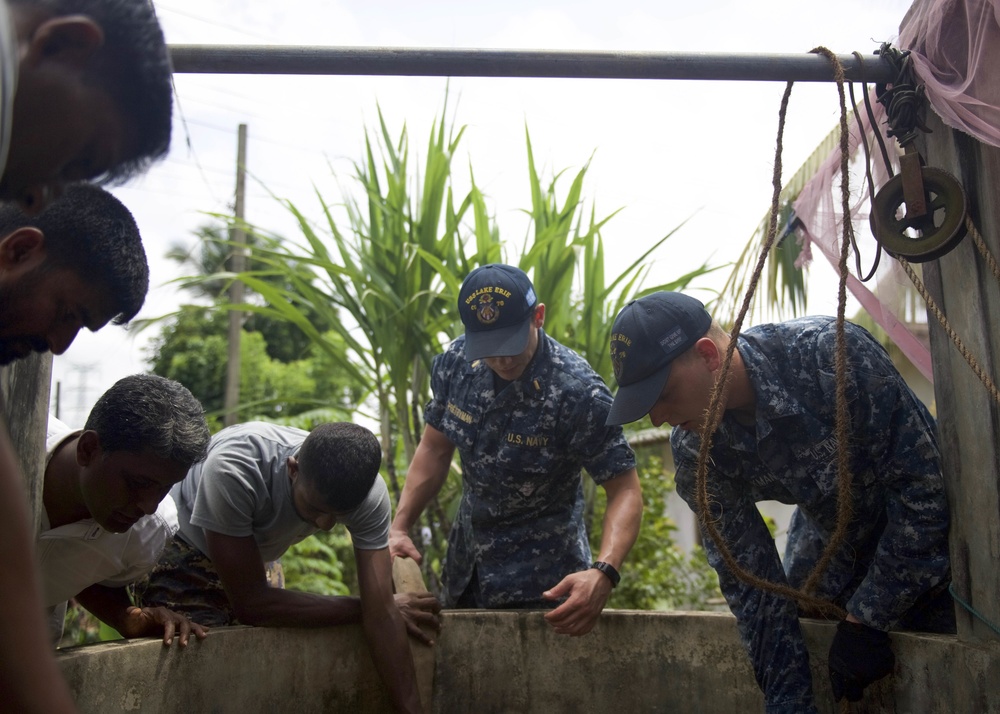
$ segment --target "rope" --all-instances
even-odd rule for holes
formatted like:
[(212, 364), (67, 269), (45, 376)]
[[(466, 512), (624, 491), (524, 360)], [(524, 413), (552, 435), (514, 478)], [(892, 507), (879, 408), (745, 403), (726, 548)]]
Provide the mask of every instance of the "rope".
[(954, 600), (964, 607), (969, 612), (993, 630), (996, 634), (1000, 635), (1000, 627), (999, 627), (990, 621), (975, 608), (959, 596), (957, 594), (954, 589), (954, 584), (953, 582), (949, 584), (948, 591)]
[[(835, 366), (837, 375), (836, 400), (836, 429), (838, 440), (838, 479), (837, 524), (832, 536), (801, 591), (784, 584), (771, 582), (746, 570), (736, 560), (711, 516), (711, 503), (707, 487), (707, 475), (713, 436), (721, 421), (724, 410), (723, 396), (730, 380), (732, 360), (740, 330), (756, 289), (762, 270), (775, 239), (781, 188), (781, 158), (787, 106), (793, 84), (789, 81), (781, 101), (777, 142), (772, 181), (773, 193), (767, 232), (742, 305), (732, 328), (720, 375), (712, 391), (699, 453), (696, 475), (696, 500), (699, 518), (705, 530), (716, 546), (722, 559), (734, 577), (750, 586), (792, 599), (811, 609), (814, 613), (843, 620), (847, 614), (843, 608), (813, 594), (833, 555), (844, 542), (852, 514), (851, 489), (852, 476), (849, 466), (848, 440), (849, 418), (846, 395), (846, 371), (847, 359), (844, 332), (846, 301), (847, 262), (853, 240), (853, 226), (849, 220), (843, 221), (843, 238), (840, 259), (840, 282), (838, 296)], [(836, 56), (828, 48), (818, 47), (811, 51), (826, 56), (834, 65), (841, 106), (841, 195), (845, 216), (849, 216), (849, 142), (843, 68)]]
[[(724, 563), (735, 578), (753, 587), (795, 599), (800, 595), (796, 590), (784, 584), (770, 582), (744, 569), (736, 560), (711, 516), (711, 508), (707, 485), (707, 470), (713, 435), (721, 420), (723, 409), (722, 396), (729, 381), (732, 359), (738, 335), (770, 250), (774, 242), (776, 233), (778, 199), (781, 187), (781, 158), (784, 127), (788, 102), (793, 84), (788, 82), (780, 104), (776, 154), (772, 182), (774, 192), (766, 236), (741, 307), (733, 326), (719, 378), (713, 388), (700, 447), (696, 475), (696, 500), (699, 518), (706, 532), (715, 544)], [(825, 601), (818, 601), (816, 606), (826, 605)]]
[(898, 261), (927, 305), (928, 310), (932, 312), (969, 366), (986, 388), (991, 397), (1000, 405), (1000, 392), (990, 376), (981, 367), (978, 362), (952, 327), (944, 314), (926, 288), (916, 272), (903, 257), (897, 256)]
[(966, 215), (966, 227), (980, 253), (986, 261), (987, 265), (995, 277), (1000, 281), (1000, 267), (985, 242), (972, 220), (970, 216)]
[(817, 47), (811, 52), (823, 55), (833, 64), (840, 102), (841, 156), (841, 199), (844, 218), (842, 222), (842, 243), (839, 264), (838, 307), (837, 312), (835, 366), (836, 378), (835, 401), (835, 427), (837, 436), (838, 476), (837, 519), (835, 530), (816, 565), (807, 580), (803, 589), (809, 593), (813, 593), (834, 554), (844, 542), (853, 512), (851, 493), (852, 476), (848, 448), (850, 417), (847, 405), (846, 387), (847, 359), (845, 324), (848, 260), (851, 246), (854, 242), (853, 223), (849, 219), (850, 211), (849, 164), (850, 150), (846, 103), (844, 91), (844, 70), (836, 55), (825, 47)]
[(920, 117), (920, 111), (924, 105), (924, 85), (918, 84), (909, 50), (901, 51), (893, 47), (887, 42), (881, 45), (878, 53), (896, 72), (890, 88), (885, 84), (876, 84), (876, 100), (886, 107), (889, 129), (886, 135), (896, 138), (901, 147), (905, 147), (918, 136), (917, 129), (926, 133), (930, 131), (924, 124)]
[[(852, 108), (858, 127), (858, 135), (865, 154), (865, 169), (868, 191), (870, 200), (874, 205), (874, 181), (871, 171), (871, 158), (865, 129), (862, 123), (855, 96), (853, 82), (847, 86), (850, 93)], [(881, 246), (876, 240), (876, 255), (871, 268), (866, 276), (861, 266), (861, 254), (856, 242), (852, 240), (852, 245), (855, 252), (855, 260), (857, 275), (862, 283), (867, 282), (874, 277), (879, 266), (882, 252)], [(863, 67), (863, 56), (856, 50), (853, 55), (859, 60), (861, 71), (862, 94), (869, 118), (871, 127), (876, 130), (873, 112), (870, 103)], [(884, 144), (881, 148), (885, 152)], [(888, 161), (887, 156), (883, 157)]]

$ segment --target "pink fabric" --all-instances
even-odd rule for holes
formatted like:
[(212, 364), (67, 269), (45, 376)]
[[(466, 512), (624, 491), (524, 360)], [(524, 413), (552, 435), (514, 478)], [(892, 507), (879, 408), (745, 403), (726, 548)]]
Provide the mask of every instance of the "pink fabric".
[[(840, 151), (838, 147), (826, 160), (817, 173), (803, 189), (792, 205), (801, 223), (797, 233), (803, 248), (797, 264), (807, 264), (812, 258), (811, 246), (815, 244), (837, 272), (842, 240), (842, 217)], [(849, 259), (848, 290), (906, 356), (928, 380), (933, 380), (930, 351), (906, 326), (899, 316), (904, 310), (902, 285), (908, 284), (909, 280), (896, 261), (883, 252), (876, 276), (866, 284), (852, 273), (856, 270), (853, 249)], [(851, 177), (850, 183), (855, 200), (850, 209), (864, 274), (869, 272), (877, 251), (877, 244), (870, 230), (868, 220), (870, 209), (864, 167), (864, 154), (860, 144), (857, 123), (852, 119), (850, 126)], [(873, 179), (878, 187), (889, 179), (862, 105), (859, 110), (872, 154)], [(872, 102), (877, 126), (885, 128), (884, 109), (874, 101), (874, 92), (872, 88)], [(883, 136), (895, 165), (895, 142)], [(877, 296), (870, 288), (876, 286)]]
[[(897, 48), (910, 50), (918, 80), (923, 83), (930, 106), (949, 125), (993, 146), (1000, 146), (1000, 80), (994, 75), (1000, 64), (1000, 0), (916, 0), (901, 24)], [(906, 308), (901, 287), (910, 282), (896, 261), (884, 253), (874, 280), (862, 284), (857, 276), (852, 251), (847, 288), (924, 376), (932, 380), (930, 351), (907, 329), (902, 318)], [(836, 149), (793, 203), (796, 214), (802, 223), (798, 233), (803, 248), (798, 262), (805, 264), (812, 259), (811, 245), (816, 245), (837, 271), (842, 233), (840, 187), (840, 149)], [(852, 192), (856, 199), (850, 210), (864, 271), (869, 271), (877, 246), (868, 224), (870, 208), (856, 122), (851, 124)], [(860, 108), (872, 155), (872, 172), (877, 191), (889, 178), (875, 144), (865, 111)], [(885, 111), (871, 96), (877, 125), (885, 138)], [(885, 141), (897, 172), (898, 145), (893, 139)]]
[(911, 50), (916, 75), (925, 86), (928, 99), (933, 109), (947, 125), (971, 135), (984, 143), (1000, 147), (1000, 79), (996, 75), (1000, 62), (1000, 0), (917, 0), (901, 23), (897, 48)]

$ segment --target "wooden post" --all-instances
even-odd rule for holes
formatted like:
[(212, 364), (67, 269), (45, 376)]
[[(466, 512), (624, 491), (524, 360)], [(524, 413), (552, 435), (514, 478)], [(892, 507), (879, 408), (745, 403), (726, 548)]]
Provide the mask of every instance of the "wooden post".
[[(416, 641), (411, 638), (410, 643), (421, 701), (425, 712), (433, 712), (433, 704), (435, 662), (434, 649)], [(427, 591), (419, 565), (409, 557), (397, 556), (392, 561), (392, 576), (395, 593), (421, 593)], [(437, 637), (436, 633), (425, 627), (421, 629), (431, 637)]]
[[(939, 438), (951, 510), (950, 550), (955, 594), (995, 625), (1000, 627), (1000, 571), (997, 546), (1000, 539), (1000, 409), (933, 315), (929, 314)], [(1000, 279), (994, 276), (969, 235), (951, 253), (924, 265), (925, 283), (950, 323), (984, 371), (997, 383), (1000, 377)], [(928, 123), (933, 133), (924, 136), (921, 151), (928, 165), (950, 171), (962, 185), (969, 199), (970, 217), (995, 258), (1000, 259), (1000, 205), (996, 200), (1000, 177), (1000, 151), (945, 126), (935, 114), (928, 112)], [(969, 642), (995, 641), (997, 636), (985, 622), (956, 601), (959, 638)]]
[(0, 387), (3, 393), (4, 414), (13, 446), (18, 456), (19, 467), (24, 480), (33, 534), (37, 532), (42, 506), (42, 491), (44, 471), (46, 434), (50, 388), (52, 355), (35, 353), (0, 369)]

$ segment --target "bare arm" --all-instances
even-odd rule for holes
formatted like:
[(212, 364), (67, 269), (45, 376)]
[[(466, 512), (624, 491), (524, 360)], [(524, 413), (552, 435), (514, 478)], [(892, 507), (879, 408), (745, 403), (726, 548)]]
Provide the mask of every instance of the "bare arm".
[(206, 638), (207, 628), (192, 622), (185, 616), (164, 607), (152, 607), (140, 608), (132, 605), (125, 587), (109, 587), (96, 584), (87, 588), (76, 596), (77, 601), (102, 621), (113, 627), (125, 638), (151, 637), (162, 635), (164, 645), (169, 646), (172, 642), (173, 636), (177, 633), (179, 646), (186, 646), (192, 632), (200, 639)]
[(390, 527), (390, 537), (389, 550), (391, 556), (401, 555), (410, 557), (419, 563), (423, 558), (410, 539), (409, 531), (433, 497), (439, 492), (447, 477), (450, 467), (455, 446), (442, 432), (431, 426), (425, 426), (423, 435), (409, 467), (395, 516)]
[(376, 550), (355, 550), (361, 599), (362, 623), (373, 660), (382, 680), (389, 690), (394, 705), (397, 711), (417, 714), (422, 711), (411, 652), (403, 619), (394, 601), (391, 568), (391, 558), (387, 548)]
[[(616, 476), (603, 484), (607, 494), (607, 506), (603, 524), (601, 548), (597, 560), (608, 563), (619, 571), (638, 535), (643, 509), (640, 484), (636, 470), (633, 468)], [(609, 578), (595, 568), (568, 575), (556, 586), (542, 595), (547, 599), (567, 598), (561, 605), (544, 616), (557, 633), (578, 636), (588, 633), (594, 626), (611, 593), (613, 586)]]
[(633, 468), (604, 483), (607, 499), (607, 505), (603, 525), (600, 553), (597, 559), (610, 564), (620, 570), (638, 535), (642, 517), (643, 506), (640, 482), (636, 470)]
[(253, 536), (237, 537), (223, 535), (212, 531), (206, 531), (208, 554), (214, 565), (237, 617), (244, 624), (259, 626), (327, 626), (361, 621), (361, 602), (355, 597), (331, 597), (270, 587), (267, 583), (263, 561)]
[(362, 622), (377, 669), (392, 694), (394, 703), (401, 712), (421, 712), (404, 619), (396, 606), (392, 590), (391, 561), (386, 548), (373, 551), (355, 549), (361, 597), (332, 597), (275, 588), (267, 586), (263, 562), (254, 538), (227, 536), (206, 530), (208, 552), (238, 619), (245, 624), (260, 626), (328, 626)]
[(77, 711), (65, 682), (56, 664), (42, 606), (42, 599), (23, 487), (14, 451), (7, 434), (6, 425), (0, 417), (0, 562), (5, 563), (0, 578), (0, 609), (5, 619), (5, 632), (0, 641), (0, 701), (5, 710), (33, 714), (72, 714)]

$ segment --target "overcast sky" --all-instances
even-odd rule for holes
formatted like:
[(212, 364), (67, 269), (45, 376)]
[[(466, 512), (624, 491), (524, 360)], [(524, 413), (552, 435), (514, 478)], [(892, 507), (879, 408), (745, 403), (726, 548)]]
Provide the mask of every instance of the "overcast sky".
[[(452, 79), (450, 118), (467, 129), (453, 167), (459, 177), (471, 166), (511, 250), (522, 244), (527, 225), (521, 211), (530, 206), (524, 127), (530, 131), (537, 164), (547, 177), (566, 168), (573, 175), (594, 154), (583, 194), (601, 217), (622, 208), (602, 233), (613, 254), (609, 269), (629, 264), (664, 234), (688, 220), (657, 254), (651, 281), (664, 282), (706, 261), (719, 265), (734, 259), (768, 209), (781, 83), (484, 78)], [(842, 0), (836, 4), (783, 0), (680, 2), (676, 1), (508, 0), (497, 2), (314, 0), (165, 0), (156, 4), (168, 43), (500, 48), (635, 51), (804, 53), (821, 44), (838, 54), (871, 53), (884, 41), (894, 40), (910, 0)], [(174, 241), (193, 243), (192, 232), (213, 212), (228, 212), (234, 194), (237, 125), (249, 125), (247, 220), (269, 229), (294, 235), (294, 224), (267, 191), (292, 200), (309, 215), (319, 216), (314, 186), (332, 203), (341, 196), (338, 181), (349, 185), (352, 162), (361, 158), (365, 128), (375, 128), (379, 106), (394, 137), (407, 125), (413, 165), (419, 165), (433, 120), (441, 115), (446, 78), (176, 75), (175, 118), (171, 154), (142, 178), (112, 191), (133, 211), (142, 233), (151, 267), (151, 290), (140, 318), (168, 313), (186, 299), (167, 284), (178, 273), (163, 255)], [(82, 333), (66, 354), (54, 360), (53, 379), (61, 384), (61, 417), (79, 427), (96, 398), (120, 377), (148, 370), (145, 347), (150, 334), (133, 335), (111, 325), (97, 334)], [(785, 176), (790, 176), (839, 120), (836, 85), (799, 83), (792, 92), (784, 143)], [(813, 294), (810, 312), (834, 313), (832, 295)], [(830, 269), (816, 262), (813, 278)]]

